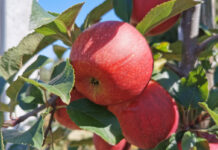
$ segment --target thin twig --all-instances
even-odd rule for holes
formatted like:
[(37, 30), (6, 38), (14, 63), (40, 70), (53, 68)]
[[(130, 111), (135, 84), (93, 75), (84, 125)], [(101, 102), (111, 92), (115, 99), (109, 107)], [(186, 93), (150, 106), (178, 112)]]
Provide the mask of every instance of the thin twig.
[(49, 118), (49, 123), (45, 132), (44, 137), (43, 145), (44, 145), (49, 132), (50, 130), (51, 132), (51, 128), (52, 122), (54, 118), (54, 114), (56, 110), (55, 108), (55, 104), (54, 106), (55, 102), (52, 106), (53, 108), (53, 109), (51, 113), (50, 120)]
[(210, 37), (205, 40), (198, 45), (197, 52), (199, 53), (205, 50), (209, 44), (210, 44), (216, 41), (217, 39), (218, 41), (218, 35), (214, 35)]
[[(41, 106), (26, 114), (17, 118), (18, 119), (13, 119), (5, 122), (3, 125), (4, 128), (5, 126), (5, 128), (10, 126), (13, 127), (20, 123), (21, 122), (25, 121), (26, 119), (32, 116), (34, 116), (40, 112), (41, 111), (45, 109), (46, 107), (47, 109), (47, 104), (43, 104), (45, 105), (41, 105)], [(53, 96), (48, 100), (48, 104), (51, 106), (52, 105), (56, 102), (56, 99), (59, 98), (55, 95), (51, 95)]]
[(177, 66), (173, 65), (169, 63), (167, 63), (166, 62), (165, 67), (171, 70), (177, 74), (178, 76), (183, 77), (184, 75)]

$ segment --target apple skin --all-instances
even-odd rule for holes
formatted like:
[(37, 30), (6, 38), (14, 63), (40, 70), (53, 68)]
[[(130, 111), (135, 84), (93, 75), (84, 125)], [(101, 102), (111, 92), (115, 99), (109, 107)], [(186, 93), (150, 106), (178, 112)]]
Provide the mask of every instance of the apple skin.
[(97, 150), (129, 150), (130, 148), (130, 143), (129, 145), (125, 139), (122, 139), (119, 143), (115, 145), (111, 145), (109, 144), (105, 141), (99, 136), (98, 135), (94, 134), (93, 138), (93, 142), (96, 149)]
[[(168, 0), (133, 0), (133, 5), (132, 14), (130, 19), (130, 23), (134, 25), (135, 25), (141, 21), (144, 17), (151, 9), (164, 2), (170, 1)], [(165, 32), (171, 28), (178, 20), (180, 16), (180, 14), (173, 17), (162, 23), (147, 33), (146, 35), (150, 36), (154, 36), (162, 33)]]
[[(72, 129), (81, 129), (72, 121), (67, 112), (67, 109), (65, 108), (60, 108), (56, 110), (54, 114), (54, 117), (59, 123), (67, 128)], [(82, 95), (74, 89), (73, 91), (72, 89), (71, 96), (71, 102), (79, 99), (84, 98), (84, 96)], [(68, 106), (65, 103), (64, 104), (60, 98), (58, 98), (58, 100), (56, 102), (56, 107), (59, 106)]]
[(164, 139), (168, 138), (171, 134), (176, 132), (178, 125), (179, 119), (179, 115), (177, 105), (173, 99), (163, 87), (154, 81), (150, 81), (148, 85), (140, 95), (131, 101), (125, 102), (120, 104), (108, 106), (109, 111), (111, 111), (117, 118), (120, 124), (122, 132), (126, 140), (130, 143), (139, 147), (143, 149), (149, 149), (153, 148)]
[(74, 43), (71, 50), (70, 59), (73, 66), (75, 70), (75, 86), (79, 92), (92, 101), (97, 104), (102, 105), (108, 105), (120, 103), (128, 100), (140, 94), (149, 81), (152, 73), (153, 67), (153, 59), (152, 54), (150, 48), (145, 39), (133, 26), (127, 23), (115, 21), (108, 21), (104, 22), (98, 23), (81, 33), (80, 35)]

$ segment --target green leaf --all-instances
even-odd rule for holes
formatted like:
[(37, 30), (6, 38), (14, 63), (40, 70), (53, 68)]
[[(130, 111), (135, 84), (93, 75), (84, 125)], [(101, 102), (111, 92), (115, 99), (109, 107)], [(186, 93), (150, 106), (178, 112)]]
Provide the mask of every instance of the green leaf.
[(113, 0), (113, 4), (115, 12), (117, 15), (118, 16), (124, 21), (127, 22), (129, 22), (132, 12), (132, 6), (133, 8), (132, 0)]
[(54, 19), (55, 20), (47, 24), (45, 24), (34, 30), (37, 32), (42, 34), (46, 36), (52, 35), (59, 39), (63, 41), (66, 45), (71, 46), (72, 44), (73, 39), (72, 38), (71, 31), (75, 21), (75, 19), (77, 16), (80, 10), (84, 3), (80, 3), (71, 7), (62, 13)]
[(152, 45), (152, 49), (153, 48), (156, 50), (167, 53), (171, 53), (173, 51), (171, 50), (170, 49), (170, 43), (168, 42), (162, 42), (160, 43), (155, 43)]
[(1, 111), (4, 112), (10, 112), (10, 107), (8, 105), (1, 102), (0, 103), (0, 113)]
[(45, 144), (51, 144), (59, 141), (64, 139), (64, 137), (65, 137), (69, 134), (66, 130), (65, 128), (58, 128), (58, 129), (52, 132), (52, 136), (51, 134), (48, 135), (45, 141)]
[(66, 63), (67, 62), (63, 61), (61, 62), (57, 65), (55, 66), (52, 72), (50, 80), (51, 79), (52, 80), (53, 79), (61, 73), (62, 73), (66, 65)]
[(0, 76), (0, 86), (1, 84), (0, 89), (0, 97), (1, 95), (4, 90), (4, 89), (6, 82), (7, 81), (3, 80), (5, 79)]
[(92, 10), (87, 16), (81, 28), (83, 29), (83, 30), (87, 28), (91, 25), (99, 21), (103, 15), (109, 11), (113, 8), (112, 1), (113, 0), (105, 0), (104, 2)]
[(207, 129), (207, 130), (209, 134), (213, 134), (218, 135), (218, 126), (216, 125), (215, 125), (211, 127)]
[(218, 67), (216, 67), (214, 75), (214, 84), (217, 88), (218, 86)]
[(171, 137), (161, 142), (153, 149), (151, 150), (178, 150), (177, 146), (176, 137), (174, 133), (172, 136), (171, 134)]
[(55, 78), (48, 83), (49, 84), (44, 83), (40, 83), (34, 80), (25, 78), (23, 77), (19, 77), (19, 78), (24, 80), (24, 81), (34, 85), (37, 87), (39, 87), (44, 90), (48, 90), (47, 91), (56, 95), (60, 97), (64, 103), (69, 104), (70, 102), (70, 93), (74, 85), (74, 71), (71, 64), (70, 64), (69, 60), (68, 60), (65, 67), (64, 71)]
[(25, 84), (19, 93), (18, 100), (17, 98), (20, 107), (24, 110), (27, 110), (36, 108), (39, 105), (37, 104), (42, 104), (44, 103), (43, 98), (44, 100), (44, 95), (42, 90), (37, 87), (36, 87), (32, 85)]
[(62, 46), (57, 45), (53, 45), (53, 50), (58, 58), (61, 59), (64, 53), (64, 52), (68, 49)]
[(69, 8), (58, 16), (56, 19), (57, 20), (59, 20), (64, 23), (65, 27), (69, 30), (71, 30), (72, 26), (74, 23), (77, 16), (81, 9), (84, 4), (85, 3), (79, 3)]
[(97, 105), (86, 99), (80, 99), (69, 104), (71, 105), (67, 106), (67, 111), (71, 119), (82, 129), (90, 131), (95, 133), (103, 138), (104, 140), (113, 145), (116, 144), (123, 138), (119, 123), (118, 122), (115, 116), (104, 107), (99, 105)]
[(202, 97), (205, 101), (207, 99), (209, 94), (208, 83), (205, 70), (204, 71), (203, 67), (199, 66), (197, 68), (190, 72), (187, 78), (185, 79), (181, 79), (183, 84), (185, 84), (187, 86), (197, 86), (197, 87), (200, 91), (202, 95)]
[(196, 144), (197, 150), (210, 150), (208, 141), (207, 140), (203, 138), (197, 137), (197, 141)]
[(176, 83), (178, 82), (180, 78), (179, 77), (179, 76), (172, 71), (167, 69), (163, 69), (160, 73), (154, 74), (152, 77), (153, 80), (155, 80), (162, 85), (165, 89), (171, 93), (173, 93), (175, 84)]
[(199, 104), (204, 110), (208, 112), (216, 124), (217, 126), (218, 124), (218, 114), (211, 110), (205, 102), (199, 102)]
[(39, 55), (37, 59), (35, 60), (37, 61), (35, 61), (24, 71), (23, 76), (26, 77), (30, 76), (36, 69), (39, 69), (47, 64), (52, 62), (53, 61), (49, 58), (45, 56)]
[(1, 128), (4, 122), (4, 113), (0, 111), (0, 128)]
[(211, 89), (210, 92), (207, 103), (210, 109), (211, 108), (213, 110), (218, 107), (218, 88), (214, 89)]
[(190, 132), (191, 131), (187, 131), (183, 136), (182, 140), (182, 144), (180, 145), (182, 145), (182, 149), (187, 150), (192, 149), (197, 147), (195, 147), (197, 140), (195, 134)]
[(25, 63), (35, 54), (40, 50), (50, 44), (56, 40), (57, 39), (55, 39), (51, 37), (46, 37), (41, 34), (37, 33), (33, 32), (35, 33), (32, 33), (23, 38), (24, 39), (20, 42), (18, 46), (10, 49), (6, 52), (4, 54), (1, 58), (0, 56), (0, 75), (6, 80), (11, 80), (14, 76), (20, 69), (23, 65)]
[(206, 77), (206, 73), (204, 69), (200, 66), (197, 67), (197, 68), (190, 72), (188, 77), (186, 78), (184, 77), (175, 83), (174, 84), (171, 90), (169, 91), (170, 93), (179, 103), (188, 108), (190, 106), (197, 108), (199, 107), (198, 102), (202, 102), (207, 100), (209, 92), (208, 87), (208, 82)]
[(204, 69), (200, 66), (199, 66), (191, 72), (187, 78), (181, 78), (181, 79), (173, 72), (165, 69), (161, 72), (156, 74), (153, 74), (152, 79), (153, 79), (160, 83), (175, 99), (175, 100), (186, 107), (192, 106), (193, 107), (199, 107), (198, 102), (202, 102), (207, 100), (209, 91), (208, 88), (208, 83)]
[(0, 150), (5, 150), (4, 145), (2, 131), (0, 127)]
[(8, 150), (38, 150), (34, 148), (29, 146), (18, 144), (14, 144), (10, 146)]
[[(9, 87), (6, 92), (9, 98), (11, 99), (10, 103), (11, 111), (13, 111), (15, 106), (17, 103), (17, 99), (19, 95), (19, 93), (23, 87), (25, 82), (21, 79), (19, 77), (17, 80), (12, 83)], [(42, 55), (38, 56), (37, 60), (34, 62), (24, 71), (23, 76), (24, 77), (28, 77), (37, 69), (39, 69), (45, 65), (51, 62), (51, 61), (48, 57), (44, 56), (40, 56)]]
[(191, 8), (197, 4), (201, 3), (201, 1), (199, 0), (171, 0), (161, 4), (150, 10), (150, 12), (144, 17), (142, 21), (138, 23), (136, 27), (143, 35), (145, 34), (158, 25), (170, 18), (190, 8)]
[(55, 17), (47, 12), (40, 6), (36, 0), (33, 0), (32, 7), (32, 11), (30, 19), (30, 27), (31, 31), (33, 29), (35, 29), (43, 25), (53, 21), (55, 18)]
[(24, 132), (21, 132), (17, 130), (4, 130), (3, 132), (4, 140), (7, 142), (18, 144), (22, 144), (31, 146), (35, 147), (39, 149), (42, 147), (44, 137), (43, 128), (44, 121), (42, 117), (40, 117), (38, 121), (28, 130)]

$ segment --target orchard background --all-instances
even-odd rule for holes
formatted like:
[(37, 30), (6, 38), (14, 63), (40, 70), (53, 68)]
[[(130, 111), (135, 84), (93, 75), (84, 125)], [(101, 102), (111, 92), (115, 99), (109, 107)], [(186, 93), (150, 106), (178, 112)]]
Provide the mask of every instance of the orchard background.
[[(82, 130), (73, 130), (67, 129), (54, 120), (54, 114), (56, 110), (55, 102), (59, 96), (64, 103), (70, 103), (70, 93), (75, 83), (74, 71), (70, 63), (69, 59), (63, 59), (63, 54), (69, 52), (73, 43), (82, 32), (96, 23), (101, 21), (102, 16), (112, 9), (121, 20), (129, 23), (132, 11), (132, 0), (105, 0), (104, 2), (90, 11), (80, 27), (75, 22), (85, 2), (71, 6), (66, 10), (60, 14), (53, 12), (47, 12), (35, 1), (33, 1), (30, 22), (30, 28), (34, 31), (28, 35), (15, 47), (11, 48), (0, 57), (0, 95), (4, 89), (4, 85), (9, 84), (5, 89), (10, 100), (9, 103), (0, 102), (0, 149), (3, 150), (7, 149), (11, 150), (16, 149), (50, 149), (59, 150), (94, 149), (92, 138), (93, 132), (101, 136), (104, 140), (113, 145), (118, 143), (123, 137), (119, 124), (115, 116), (111, 113), (103, 106), (97, 105), (86, 99), (82, 99), (67, 106), (68, 113), (70, 117)], [(217, 42), (218, 38), (216, 26), (216, 9), (214, 0), (171, 0), (160, 5), (151, 10), (135, 27), (147, 40), (152, 50), (154, 61), (154, 67), (152, 75), (152, 79), (160, 83), (170, 94), (177, 102), (180, 117), (179, 126), (176, 133), (171, 135), (168, 139), (162, 141), (152, 150), (178, 150), (177, 145), (180, 143), (185, 150), (208, 150), (211, 138), (217, 142), (218, 126), (218, 115), (217, 111), (218, 105), (218, 51)], [(178, 14), (182, 14), (177, 22), (171, 29), (164, 33), (156, 36), (147, 36), (148, 32), (161, 23)], [(48, 56), (39, 55), (35, 61), (17, 78), (17, 74), (26, 63), (45, 48), (52, 45), (58, 60), (52, 60)], [(40, 78), (32, 79), (29, 78), (32, 73), (39, 69), (40, 71)], [(15, 114), (16, 107), (19, 107), (25, 111), (25, 115)], [(10, 113), (10, 119), (4, 119), (4, 112)], [(138, 149), (135, 145), (130, 149)], [(49, 63), (49, 67), (45, 66)]]

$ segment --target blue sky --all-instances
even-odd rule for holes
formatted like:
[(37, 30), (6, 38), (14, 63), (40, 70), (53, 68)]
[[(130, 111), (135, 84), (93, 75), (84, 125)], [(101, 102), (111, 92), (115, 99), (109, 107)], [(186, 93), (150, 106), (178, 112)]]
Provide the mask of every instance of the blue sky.
[[(68, 8), (78, 3), (85, 2), (76, 20), (76, 24), (80, 26), (83, 22), (88, 13), (94, 8), (100, 4), (103, 3), (104, 0), (38, 0), (38, 1), (42, 8), (48, 11), (60, 13), (67, 9)], [(114, 20), (120, 20), (115, 14), (113, 10), (112, 10), (103, 16), (101, 21)], [(39, 54), (44, 55), (53, 59), (56, 59), (56, 57), (54, 53), (53, 54), (52, 46), (49, 46), (46, 48)], [(69, 56), (70, 51), (67, 51), (64, 56), (64, 58), (70, 57)], [(59, 41), (54, 44), (57, 44), (61, 45), (63, 44)]]

